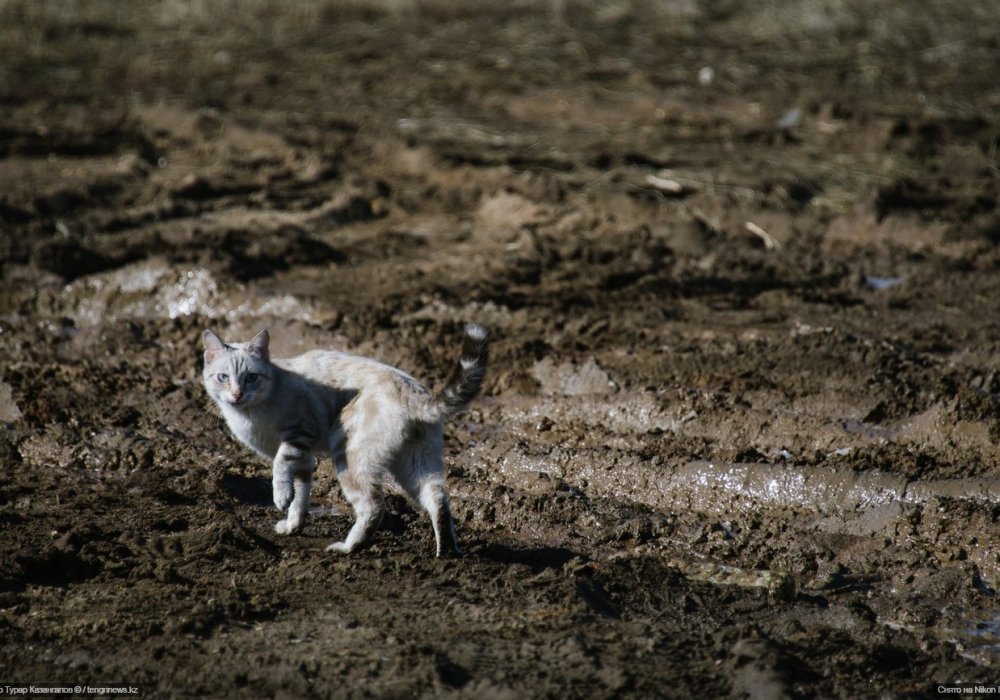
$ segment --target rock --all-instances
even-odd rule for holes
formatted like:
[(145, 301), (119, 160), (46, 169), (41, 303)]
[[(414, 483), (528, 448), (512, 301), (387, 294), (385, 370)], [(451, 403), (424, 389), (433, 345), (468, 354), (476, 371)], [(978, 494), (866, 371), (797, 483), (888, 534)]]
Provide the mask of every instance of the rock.
[(13, 398), (11, 387), (1, 382), (0, 383), (0, 423), (12, 423), (16, 421), (21, 417), (21, 413)]
[(613, 393), (616, 387), (610, 377), (596, 362), (593, 358), (589, 358), (582, 366), (569, 362), (557, 364), (549, 357), (535, 363), (531, 374), (540, 384), (544, 393), (572, 396)]

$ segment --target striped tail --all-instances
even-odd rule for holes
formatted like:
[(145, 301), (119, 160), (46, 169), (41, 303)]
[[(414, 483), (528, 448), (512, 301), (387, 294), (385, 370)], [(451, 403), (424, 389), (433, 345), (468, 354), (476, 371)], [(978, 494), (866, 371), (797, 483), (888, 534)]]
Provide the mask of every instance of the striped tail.
[(459, 374), (444, 390), (434, 395), (430, 402), (433, 420), (448, 420), (464, 410), (481, 391), (489, 356), (487, 331), (478, 324), (470, 323), (466, 325)]

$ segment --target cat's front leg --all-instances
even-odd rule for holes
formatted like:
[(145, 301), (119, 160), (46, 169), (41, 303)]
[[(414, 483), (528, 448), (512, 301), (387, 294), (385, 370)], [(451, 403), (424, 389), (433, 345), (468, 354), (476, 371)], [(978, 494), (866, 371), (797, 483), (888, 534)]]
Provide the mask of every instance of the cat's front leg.
[(280, 512), (285, 512), (288, 508), (293, 499), (294, 492), (292, 478), (287, 465), (280, 461), (280, 457), (276, 457), (273, 465), (272, 480), (273, 498), (274, 504)]
[(312, 470), (295, 472), (294, 479), (294, 497), (290, 504), (286, 518), (275, 524), (275, 531), (279, 534), (291, 534), (299, 530), (304, 524), (308, 514), (309, 501), (312, 484)]
[(313, 468), (313, 459), (307, 450), (300, 446), (283, 440), (273, 461), (273, 496), (276, 507), (283, 512), (288, 511), (287, 518), (277, 523), (274, 529), (280, 534), (289, 534), (301, 528), (307, 515)]

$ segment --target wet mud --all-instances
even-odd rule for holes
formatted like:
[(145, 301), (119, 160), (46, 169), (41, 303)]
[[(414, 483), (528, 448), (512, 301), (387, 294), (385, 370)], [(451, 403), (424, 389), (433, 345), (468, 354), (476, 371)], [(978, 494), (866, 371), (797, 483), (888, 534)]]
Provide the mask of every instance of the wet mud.
[[(1000, 359), (1000, 192), (996, 14), (988, 4), (587, 2), (222, 2), (49, 3), (7, 0), (0, 16), (0, 685), (135, 685), (148, 697), (851, 697), (936, 695), (939, 686), (996, 685), (1000, 660)], [(457, 363), (462, 323), (483, 323), (495, 338), (485, 396), (447, 427), (446, 465), (463, 558), (436, 560), (427, 520), (397, 493), (371, 547), (345, 559), (324, 551), (352, 522), (329, 462), (320, 465), (309, 524), (294, 538), (275, 535), (268, 466), (236, 444), (211, 410), (200, 384), (200, 333), (206, 326), (235, 339), (268, 327), (276, 356), (327, 346), (373, 356), (440, 387)]]

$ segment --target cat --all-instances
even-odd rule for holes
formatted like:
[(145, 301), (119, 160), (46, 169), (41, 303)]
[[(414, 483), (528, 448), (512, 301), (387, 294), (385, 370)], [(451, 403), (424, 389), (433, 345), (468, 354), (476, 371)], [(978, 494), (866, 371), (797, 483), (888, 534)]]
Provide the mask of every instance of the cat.
[(332, 456), (342, 492), (353, 508), (355, 520), (345, 539), (327, 546), (329, 552), (352, 553), (368, 541), (379, 525), (384, 508), (382, 494), (385, 476), (392, 475), (403, 491), (430, 515), (438, 554), (464, 554), (457, 541), (443, 476), (443, 422), (464, 410), (481, 391), (488, 360), (488, 336), (482, 325), (466, 324), (460, 368), (455, 379), (442, 391), (434, 395), (415, 379), (400, 370), (374, 360), (336, 351), (316, 350), (286, 359), (270, 358), (268, 330), (261, 330), (250, 342), (225, 344), (211, 329), (203, 332), (204, 356), (203, 382), (236, 439), (273, 462), (273, 502), (287, 516), (274, 526), (278, 534), (291, 534), (301, 529), (306, 519), (316, 457), (326, 454)]

